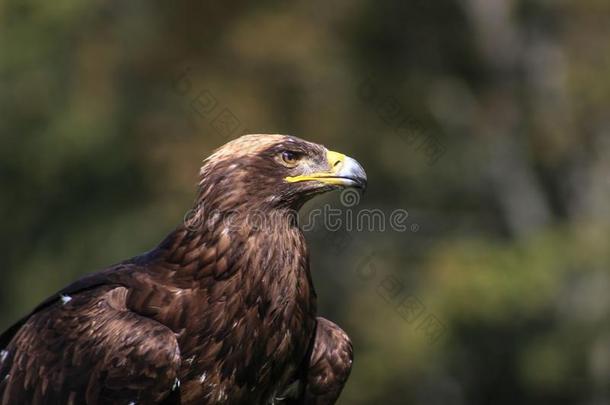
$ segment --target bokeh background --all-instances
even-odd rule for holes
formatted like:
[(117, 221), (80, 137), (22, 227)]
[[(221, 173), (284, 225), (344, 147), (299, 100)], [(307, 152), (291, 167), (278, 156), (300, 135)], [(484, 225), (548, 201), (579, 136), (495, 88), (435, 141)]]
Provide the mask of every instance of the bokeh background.
[[(356, 157), (369, 172), (369, 191), (353, 209), (408, 210), (407, 230), (330, 231), (321, 223), (308, 233), (321, 314), (338, 322), (352, 337), (356, 352), (354, 369), (340, 404), (609, 404), (610, 395), (610, 3), (603, 0), (387, 0), (263, 2), (6, 0), (0, 2), (0, 247), (0, 329), (4, 329), (44, 298), (76, 278), (154, 247), (182, 219), (194, 200), (197, 169), (212, 149), (243, 133), (290, 133)], [(308, 209), (329, 205), (344, 209), (336, 193), (310, 203)]]

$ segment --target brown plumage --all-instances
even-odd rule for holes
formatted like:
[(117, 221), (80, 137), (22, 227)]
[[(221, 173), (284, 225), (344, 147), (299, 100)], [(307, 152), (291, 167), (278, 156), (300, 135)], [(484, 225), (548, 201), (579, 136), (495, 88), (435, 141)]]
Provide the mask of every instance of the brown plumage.
[(361, 167), (354, 160), (298, 138), (279, 135), (247, 135), (229, 143), (208, 158), (201, 169), (198, 198), (186, 221), (162, 241), (156, 249), (84, 278), (61, 290), (0, 336), (0, 405), (25, 404), (137, 404), (156, 403), (205, 404), (265, 404), (271, 402), (297, 404), (334, 404), (351, 370), (352, 348), (348, 336), (335, 324), (316, 316), (316, 297), (310, 274), (308, 254), (304, 238), (296, 222), (296, 212), (311, 196), (340, 187), (364, 187), (367, 179)]

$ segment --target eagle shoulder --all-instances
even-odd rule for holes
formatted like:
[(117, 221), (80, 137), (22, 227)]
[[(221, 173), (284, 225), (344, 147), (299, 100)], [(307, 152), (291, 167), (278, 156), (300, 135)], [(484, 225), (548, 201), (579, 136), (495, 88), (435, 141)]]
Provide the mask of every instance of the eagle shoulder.
[(129, 291), (126, 287), (103, 284), (68, 295), (69, 288), (56, 299), (32, 314), (15, 332), (10, 342), (4, 349), (3, 361), (0, 367), (0, 403), (110, 403), (132, 397), (134, 402), (157, 402), (169, 396), (175, 388), (181, 363), (180, 352), (175, 334), (164, 325), (130, 311), (126, 304)]

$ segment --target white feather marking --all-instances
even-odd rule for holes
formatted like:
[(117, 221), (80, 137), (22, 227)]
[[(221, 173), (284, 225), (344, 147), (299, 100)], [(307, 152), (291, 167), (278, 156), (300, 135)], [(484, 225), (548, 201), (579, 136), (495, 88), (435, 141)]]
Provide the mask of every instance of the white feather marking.
[(200, 383), (204, 384), (203, 383), (205, 382), (207, 375), (207, 373), (205, 372), (201, 375), (200, 379)]
[(226, 394), (224, 390), (225, 389), (220, 389), (218, 395), (217, 401), (220, 402), (224, 402), (227, 398)]
[(291, 384), (287, 387), (281, 392), (276, 392), (274, 396), (274, 403), (275, 401), (279, 401), (281, 402), (289, 398), (294, 398), (298, 397), (298, 394), (300, 390), (300, 383), (299, 381), (295, 381), (295, 382)]
[(1, 364), (5, 361), (8, 356), (9, 352), (5, 350), (1, 350), (3, 351), (0, 351), (0, 364)]
[(60, 297), (63, 305), (66, 305), (68, 303), (72, 300), (72, 297), (68, 295), (63, 295), (63, 293)]
[(174, 391), (179, 388), (180, 388), (181, 383), (179, 379), (177, 378), (176, 377), (174, 384), (172, 388), (172, 391)]

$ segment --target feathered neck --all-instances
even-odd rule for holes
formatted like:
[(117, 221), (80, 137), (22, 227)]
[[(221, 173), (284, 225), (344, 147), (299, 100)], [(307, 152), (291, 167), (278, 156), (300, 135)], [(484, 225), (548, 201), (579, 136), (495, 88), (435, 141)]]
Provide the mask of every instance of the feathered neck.
[(191, 274), (195, 279), (210, 276), (217, 278), (227, 278), (237, 271), (246, 271), (252, 267), (260, 267), (269, 272), (280, 271), (290, 263), (285, 263), (307, 256), (305, 240), (301, 231), (298, 227), (298, 213), (291, 209), (265, 209), (240, 206), (227, 210), (207, 209), (205, 204), (197, 204), (185, 217), (184, 222), (165, 238), (159, 247), (163, 261), (183, 274)]

